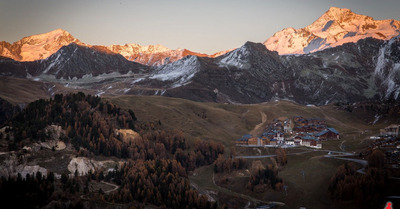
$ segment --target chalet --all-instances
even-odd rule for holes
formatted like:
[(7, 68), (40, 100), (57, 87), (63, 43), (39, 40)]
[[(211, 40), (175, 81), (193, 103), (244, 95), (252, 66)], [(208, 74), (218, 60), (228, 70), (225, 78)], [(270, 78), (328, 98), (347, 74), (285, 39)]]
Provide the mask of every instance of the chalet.
[(252, 136), (249, 134), (245, 134), (247, 135), (243, 135), (241, 139), (237, 139), (236, 141), (236, 145), (248, 145), (249, 140)]
[(285, 141), (285, 144), (288, 145), (295, 145), (295, 143), (294, 139), (289, 139)]
[(302, 141), (302, 137), (298, 136), (297, 135), (294, 139), (294, 144), (298, 146), (300, 146)]
[(242, 139), (237, 139), (236, 141), (236, 145), (247, 145), (248, 144), (248, 140), (246, 139), (240, 138)]
[(400, 135), (400, 125), (393, 124), (385, 128), (380, 130), (380, 135), (383, 136), (388, 136), (399, 137)]
[(272, 138), (269, 138), (265, 136), (261, 136), (261, 144), (264, 145), (269, 145)]
[(277, 140), (275, 139), (271, 139), (270, 143), (268, 144), (273, 145), (277, 145)]
[(256, 137), (251, 137), (253, 138), (248, 139), (248, 145), (259, 146), (261, 145), (260, 138)]
[(320, 132), (315, 135), (318, 139), (322, 140), (333, 139), (339, 139), (339, 133), (336, 129), (332, 128), (328, 128)]
[(302, 139), (301, 145), (304, 146), (316, 148), (322, 148), (322, 144), (320, 140), (317, 138), (313, 136), (307, 135), (306, 137), (305, 135)]
[(303, 136), (302, 138), (301, 145), (304, 146), (310, 147), (311, 145), (311, 141), (315, 140), (315, 137), (310, 136), (306, 135), (308, 136)]

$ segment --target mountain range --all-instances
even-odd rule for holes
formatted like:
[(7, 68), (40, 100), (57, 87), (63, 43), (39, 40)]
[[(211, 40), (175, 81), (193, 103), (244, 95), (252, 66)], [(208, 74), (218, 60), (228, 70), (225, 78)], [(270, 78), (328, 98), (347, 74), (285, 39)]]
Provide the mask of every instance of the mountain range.
[(157, 66), (174, 62), (188, 55), (215, 57), (225, 52), (225, 51), (216, 53), (212, 55), (203, 54), (194, 52), (187, 49), (179, 49), (173, 50), (161, 45), (154, 45), (142, 46), (138, 44), (113, 45), (107, 46), (95, 46), (83, 43), (74, 37), (68, 32), (62, 29), (58, 29), (47, 33), (30, 36), (13, 43), (12, 44), (4, 41), (0, 42), (0, 56), (11, 58), (17, 61), (25, 62), (28, 61), (35, 61), (45, 59), (55, 53), (63, 47), (73, 43), (81, 46), (85, 46), (91, 48), (102, 48), (103, 50), (122, 55), (128, 60), (151, 66)]
[(351, 10), (332, 7), (311, 25), (301, 29), (284, 29), (265, 41), (264, 44), (248, 42), (241, 47), (211, 55), (196, 53), (186, 49), (171, 50), (160, 45), (142, 46), (134, 44), (103, 46), (94, 46), (83, 43), (67, 32), (59, 29), (45, 34), (30, 36), (14, 43), (0, 42), (0, 75), (20, 77), (37, 81), (56, 82), (72, 88), (95, 89), (99, 94), (124, 94), (157, 95), (186, 98), (190, 100), (235, 103), (257, 103), (283, 99), (290, 100), (303, 104), (312, 104), (321, 105), (336, 102), (353, 102), (367, 100), (399, 99), (400, 89), (400, 23), (396, 20), (375, 20), (370, 17), (353, 13)]

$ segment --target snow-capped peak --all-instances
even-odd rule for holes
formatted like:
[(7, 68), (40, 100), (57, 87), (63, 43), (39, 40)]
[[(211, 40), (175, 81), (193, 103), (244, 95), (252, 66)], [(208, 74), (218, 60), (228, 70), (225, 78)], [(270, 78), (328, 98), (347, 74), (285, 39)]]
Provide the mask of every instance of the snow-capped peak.
[(57, 29), (46, 33), (29, 36), (22, 39), (12, 44), (3, 41), (0, 45), (0, 56), (7, 57), (19, 61), (32, 61), (45, 59), (58, 51), (62, 47), (74, 43), (83, 46), (106, 49), (114, 53), (120, 54), (130, 61), (134, 61), (145, 65), (154, 66), (158, 66), (168, 64), (176, 61), (188, 55), (193, 55), (203, 57), (216, 57), (230, 51), (220, 52), (214, 55), (210, 55), (198, 53), (185, 49), (180, 48), (173, 50), (159, 44), (153, 45), (148, 45), (144, 46), (137, 44), (112, 45), (108, 46), (94, 46), (80, 42), (79, 40), (75, 38), (68, 32), (62, 29)]
[(133, 61), (138, 62), (142, 64), (153, 66), (158, 66), (168, 64), (175, 61), (179, 60), (188, 55), (205, 56), (208, 55), (192, 52), (188, 50), (179, 48), (174, 50), (168, 48), (164, 46), (159, 44), (153, 45), (142, 46), (138, 44), (126, 44), (124, 45), (112, 45), (106, 48), (115, 53), (119, 53), (127, 59)]
[(63, 46), (69, 45), (70, 43), (74, 43), (84, 45), (79, 40), (75, 38), (68, 32), (61, 29), (57, 29), (46, 33), (29, 36), (25, 37), (18, 41), (13, 43), (10, 47), (5, 50), (3, 48), (3, 53), (4, 51), (8, 52), (2, 55), (12, 58), (19, 61), (32, 61), (37, 60), (44, 59), (50, 56), (59, 50)]
[(124, 56), (130, 56), (133, 54), (146, 54), (159, 53), (163, 52), (170, 51), (170, 49), (164, 46), (159, 44), (155, 45), (152, 45), (142, 46), (138, 44), (127, 44), (123, 45), (113, 45), (106, 47), (110, 50), (114, 52), (119, 53)]
[(400, 34), (400, 21), (394, 20), (375, 20), (371, 17), (354, 13), (350, 9), (342, 8), (332, 7), (327, 11), (323, 15), (310, 25), (302, 29), (287, 28), (274, 34), (271, 38), (264, 42), (264, 45), (270, 50), (276, 51), (280, 54), (300, 54), (309, 53), (341, 45), (345, 43), (353, 42), (370, 37), (384, 40), (388, 40)]

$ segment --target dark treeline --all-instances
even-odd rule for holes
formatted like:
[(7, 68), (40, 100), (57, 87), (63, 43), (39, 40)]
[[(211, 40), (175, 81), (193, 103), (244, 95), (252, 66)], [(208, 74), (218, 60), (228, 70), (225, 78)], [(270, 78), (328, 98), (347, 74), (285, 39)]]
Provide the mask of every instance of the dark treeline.
[(7, 124), (13, 128), (14, 140), (9, 142), (11, 150), (21, 146), (15, 145), (20, 141), (28, 138), (32, 141), (45, 141), (48, 137), (44, 129), (48, 125), (56, 124), (61, 126), (66, 132), (65, 140), (71, 142), (76, 148), (83, 147), (96, 154), (102, 154), (107, 156), (128, 157), (127, 145), (120, 140), (114, 130), (117, 128), (126, 128), (135, 129), (134, 122), (136, 118), (132, 110), (126, 111), (108, 102), (102, 103), (99, 97), (84, 94), (80, 92), (81, 93), (64, 95), (60, 94), (55, 95), (54, 99), (46, 100), (41, 99), (31, 103), (20, 113)]
[[(218, 206), (208, 201), (206, 197), (191, 189), (187, 176), (187, 172), (200, 166), (212, 164), (224, 150), (223, 145), (212, 141), (204, 141), (198, 140), (193, 143), (188, 143), (181, 131), (162, 129), (161, 121), (155, 122), (149, 122), (137, 121), (135, 114), (132, 110), (124, 110), (109, 102), (104, 102), (99, 98), (81, 93), (64, 95), (60, 94), (49, 100), (39, 100), (30, 104), (20, 113), (7, 123), (14, 138), (8, 140), (10, 149), (17, 149), (29, 141), (44, 141), (50, 139), (45, 130), (48, 125), (60, 125), (65, 132), (64, 141), (73, 145), (81, 156), (102, 155), (128, 159), (128, 163), (105, 177), (102, 171), (96, 171), (90, 172), (86, 182), (80, 182), (84, 187), (77, 186), (79, 178), (68, 179), (67, 175), (62, 175), (61, 180), (55, 180), (59, 183), (58, 191), (71, 196), (64, 196), (63, 200), (73, 199), (79, 193), (91, 197), (88, 187), (89, 179), (103, 180), (117, 183), (121, 188), (114, 192), (107, 194), (100, 192), (91, 198), (100, 201), (127, 203), (133, 201), (152, 204), (166, 208), (214, 208)], [(133, 129), (138, 135), (134, 137), (128, 137), (120, 132), (121, 129)], [(31, 203), (33, 207), (43, 206), (49, 198), (45, 196), (42, 202)], [(41, 191), (42, 186), (31, 191)], [(7, 185), (12, 185), (16, 183), (11, 180)], [(2, 187), (0, 191), (4, 192), (6, 187)]]
[(138, 160), (134, 161), (130, 160), (121, 167), (122, 168), (109, 173), (105, 177), (105, 179), (115, 179), (113, 180), (122, 187), (115, 192), (104, 198), (108, 201), (114, 201), (123, 203), (127, 203), (136, 200), (145, 203), (149, 203), (166, 208), (217, 208), (217, 204), (209, 202), (206, 196), (199, 195), (197, 191), (191, 189), (185, 168), (184, 168), (175, 160), (146, 160), (148, 161)]
[(46, 204), (48, 200), (54, 191), (54, 175), (51, 175), (47, 178), (42, 176), (42, 175), (39, 171), (36, 175), (32, 176), (28, 174), (24, 179), (20, 174), (16, 177), (7, 179), (3, 177), (0, 180), (0, 196), (2, 200), (2, 204), (5, 205), (11, 206), (11, 204), (13, 208), (31, 208), (32, 205), (42, 206)]
[(194, 143), (192, 151), (185, 151), (181, 149), (178, 149), (174, 156), (174, 160), (175, 159), (183, 166), (189, 170), (193, 170), (197, 167), (199, 167), (205, 165), (209, 165), (213, 163), (217, 159), (218, 155), (223, 154), (224, 152), (224, 147), (222, 144), (214, 142), (215, 141), (206, 141), (196, 140)]
[(258, 171), (253, 172), (248, 183), (247, 184), (247, 189), (257, 193), (261, 193), (266, 191), (270, 188), (280, 191), (282, 190), (283, 186), (283, 181), (281, 178), (277, 177), (278, 175), (278, 171), (276, 167), (275, 170), (271, 164), (270, 164), (265, 168), (260, 168), (256, 170)]
[[(39, 171), (33, 175), (28, 174), (23, 178), (20, 174), (16, 177), (2, 178), (0, 180), (0, 195), (1, 203), (6, 206), (12, 206), (12, 208), (40, 208), (52, 202), (56, 205), (62, 207), (61, 201), (69, 199), (68, 208), (84, 208), (80, 199), (76, 194), (80, 189), (79, 182), (75, 179), (69, 179), (65, 174), (62, 179), (63, 180), (57, 182), (53, 173), (48, 173), (47, 177), (42, 175)], [(58, 191), (57, 188), (61, 188)]]
[[(196, 167), (213, 163), (219, 155), (224, 152), (224, 148), (221, 144), (210, 141), (204, 141), (198, 140), (190, 147), (181, 131), (173, 130), (169, 131), (161, 130), (161, 122), (137, 122), (136, 116), (132, 110), (124, 110), (109, 102), (104, 103), (99, 98), (81, 93), (64, 95), (61, 94), (55, 95), (54, 99), (46, 100), (41, 99), (31, 103), (24, 110), (11, 120), (8, 124), (12, 129), (14, 140), (9, 140), (10, 149), (16, 149), (19, 142), (27, 138), (33, 141), (45, 141), (48, 137), (45, 132), (45, 126), (54, 124), (59, 125), (67, 132), (63, 139), (67, 142), (71, 142), (78, 151), (81, 147), (86, 148), (90, 153), (126, 158), (148, 160), (171, 158), (175, 158), (186, 168), (192, 170)], [(140, 136), (132, 140), (124, 140), (123, 134), (118, 134), (117, 129), (131, 129), (138, 132)]]
[(276, 149), (275, 154), (276, 152), (276, 156), (277, 164), (278, 162), (280, 166), (283, 166), (287, 164), (287, 156), (286, 149), (281, 148), (277, 148), (279, 149)]
[(242, 158), (232, 158), (232, 157), (227, 159), (223, 156), (225, 155), (219, 155), (219, 156), (215, 162), (214, 167), (214, 172), (218, 173), (227, 172), (229, 173), (230, 172), (233, 170), (237, 170), (246, 169), (248, 168), (248, 163), (246, 159)]
[(364, 174), (357, 172), (357, 167), (351, 163), (347, 163), (339, 167), (330, 181), (328, 192), (333, 199), (338, 200), (353, 200), (359, 207), (366, 208), (378, 207), (383, 200), (383, 196), (388, 183), (388, 172), (383, 168), (384, 156), (382, 152), (378, 150), (374, 150), (372, 154), (368, 158), (369, 165)]

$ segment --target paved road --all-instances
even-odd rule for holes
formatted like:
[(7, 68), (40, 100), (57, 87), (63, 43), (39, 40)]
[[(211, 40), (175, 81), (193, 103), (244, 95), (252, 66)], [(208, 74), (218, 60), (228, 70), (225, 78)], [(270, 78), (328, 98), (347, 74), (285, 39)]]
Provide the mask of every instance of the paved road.
[(239, 158), (250, 159), (254, 159), (265, 158), (274, 157), (277, 155), (275, 154), (271, 155), (260, 155), (256, 156), (258, 155), (254, 156), (235, 156), (235, 158)]
[[(251, 155), (245, 156), (235, 156), (235, 158), (253, 159), (266, 158), (275, 157), (276, 155), (277, 154), (273, 154), (269, 155), (253, 155), (249, 156)], [(289, 153), (286, 155), (298, 155), (312, 152), (319, 151), (321, 150), (306, 150), (308, 151), (293, 153)]]

